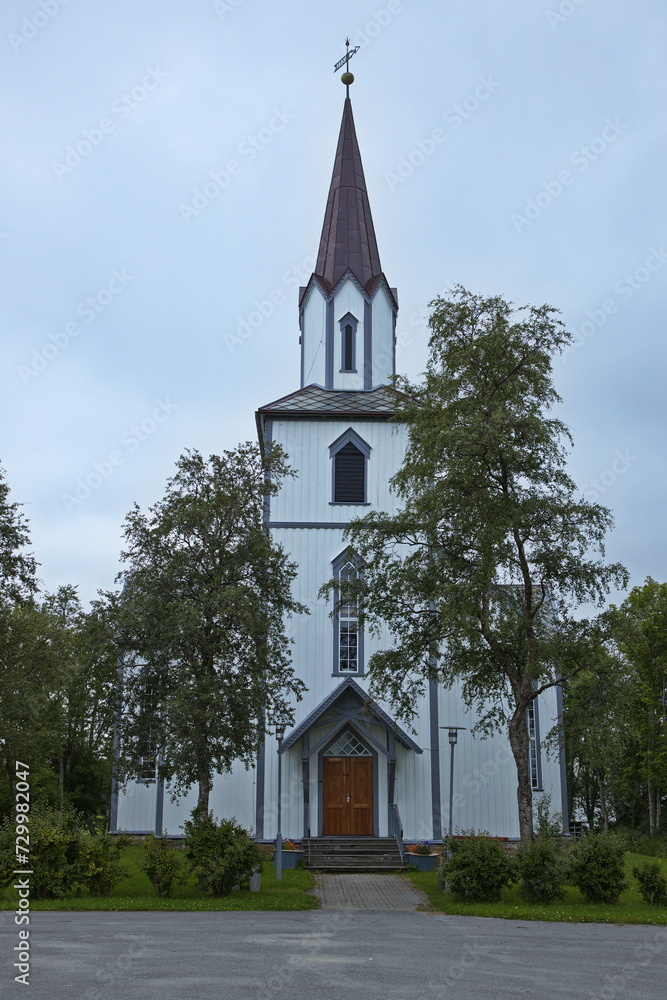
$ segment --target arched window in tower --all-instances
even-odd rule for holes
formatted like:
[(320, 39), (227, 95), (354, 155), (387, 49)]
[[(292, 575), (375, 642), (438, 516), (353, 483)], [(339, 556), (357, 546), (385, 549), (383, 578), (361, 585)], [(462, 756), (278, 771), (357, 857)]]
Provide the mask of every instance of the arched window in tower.
[(368, 463), (371, 448), (353, 429), (350, 428), (330, 446), (330, 456), (332, 460), (332, 504), (367, 504), (367, 494)]
[(334, 618), (334, 654), (333, 663), (335, 675), (363, 675), (363, 635), (359, 626), (358, 603), (353, 589), (359, 578), (360, 570), (359, 565), (355, 557), (347, 551), (339, 556), (333, 563), (334, 578), (337, 582), (337, 609)]
[(347, 313), (340, 321), (341, 341), (341, 372), (356, 372), (356, 333), (358, 322), (356, 318), (351, 313)]

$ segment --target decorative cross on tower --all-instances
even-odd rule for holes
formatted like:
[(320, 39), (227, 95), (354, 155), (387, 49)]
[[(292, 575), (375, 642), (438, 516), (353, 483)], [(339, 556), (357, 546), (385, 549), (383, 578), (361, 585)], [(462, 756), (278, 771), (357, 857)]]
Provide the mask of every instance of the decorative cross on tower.
[(341, 58), (335, 65), (334, 72), (336, 72), (346, 63), (346, 69), (341, 78), (342, 82), (346, 85), (346, 98), (349, 98), (349, 85), (354, 82), (354, 76), (349, 71), (349, 59), (359, 50), (360, 46), (356, 45), (351, 51), (349, 47), (351, 42), (347, 37), (345, 43), (347, 48), (346, 55)]

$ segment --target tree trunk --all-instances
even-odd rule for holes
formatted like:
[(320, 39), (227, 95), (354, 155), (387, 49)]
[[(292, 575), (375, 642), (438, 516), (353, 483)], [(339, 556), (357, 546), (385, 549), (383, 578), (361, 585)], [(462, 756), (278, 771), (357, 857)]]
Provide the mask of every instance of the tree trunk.
[(604, 832), (608, 832), (609, 828), (608, 817), (608, 813), (603, 782), (601, 775), (597, 775), (597, 781), (599, 793), (600, 807)]
[(58, 774), (60, 798), (60, 809), (63, 810), (64, 806), (64, 762), (62, 750), (58, 756)]
[(649, 775), (648, 782), (648, 795), (649, 817), (649, 832), (651, 836), (655, 836), (657, 829), (656, 789), (655, 785), (651, 777)]
[(207, 816), (209, 809), (209, 797), (212, 786), (212, 782), (208, 770), (205, 775), (203, 774), (200, 776), (198, 784), (198, 793), (197, 812)]
[(517, 707), (509, 723), (509, 739), (517, 770), (517, 795), (520, 837), (522, 842), (529, 842), (533, 837), (532, 790), (529, 765), (529, 738), (525, 712), (525, 708)]

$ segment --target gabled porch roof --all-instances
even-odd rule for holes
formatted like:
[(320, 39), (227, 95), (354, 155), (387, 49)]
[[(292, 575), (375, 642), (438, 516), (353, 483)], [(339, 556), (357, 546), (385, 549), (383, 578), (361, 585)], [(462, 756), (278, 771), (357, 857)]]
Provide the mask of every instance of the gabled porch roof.
[(363, 690), (352, 677), (348, 677), (337, 687), (300, 723), (286, 736), (281, 745), (281, 753), (289, 749), (312, 728), (316, 726), (328, 711), (335, 708), (337, 703), (347, 696), (352, 696), (362, 707), (366, 721), (374, 723), (391, 732), (401, 744), (419, 754), (423, 751), (406, 732), (374, 701)]

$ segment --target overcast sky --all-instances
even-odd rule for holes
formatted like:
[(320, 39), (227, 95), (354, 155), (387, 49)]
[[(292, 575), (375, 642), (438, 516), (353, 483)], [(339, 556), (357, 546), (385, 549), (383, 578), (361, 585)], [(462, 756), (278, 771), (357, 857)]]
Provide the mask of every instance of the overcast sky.
[(214, 453), (255, 436), (254, 410), (299, 386), (297, 286), (307, 281), (320, 232), (345, 92), (332, 66), (344, 51), (345, 34), (362, 47), (354, 58), (353, 105), (383, 269), (399, 293), (399, 369), (416, 379), (427, 357), (426, 303), (458, 281), (477, 293), (559, 307), (579, 346), (556, 366), (563, 416), (576, 438), (570, 471), (584, 492), (613, 508), (616, 520), (607, 555), (625, 562), (636, 585), (648, 575), (665, 580), (665, 407), (666, 151), (667, 13), (661, 0), (470, 0), (466, 4), (402, 0), (271, 3), (267, 0), (4, 0), (0, 14), (4, 154), (0, 167), (5, 196), (0, 217), (2, 374), (0, 458), (15, 500), (24, 503), (44, 586), (76, 583), (85, 601), (114, 583), (125, 515), (135, 501), (144, 507), (159, 499), (183, 449)]

